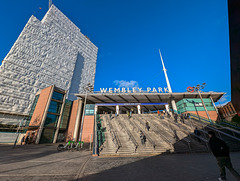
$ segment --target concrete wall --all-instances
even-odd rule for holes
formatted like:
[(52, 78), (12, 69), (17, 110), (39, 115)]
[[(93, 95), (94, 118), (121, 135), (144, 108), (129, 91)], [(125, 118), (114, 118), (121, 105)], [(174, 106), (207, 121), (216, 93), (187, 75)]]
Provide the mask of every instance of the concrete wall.
[[(210, 115), (211, 120), (216, 121), (218, 118), (217, 112), (215, 111), (208, 111), (209, 117)], [(205, 111), (198, 111), (198, 115), (200, 116), (208, 119), (208, 117)], [(197, 115), (197, 112), (195, 111), (188, 111), (185, 113), (192, 113), (196, 115)]]

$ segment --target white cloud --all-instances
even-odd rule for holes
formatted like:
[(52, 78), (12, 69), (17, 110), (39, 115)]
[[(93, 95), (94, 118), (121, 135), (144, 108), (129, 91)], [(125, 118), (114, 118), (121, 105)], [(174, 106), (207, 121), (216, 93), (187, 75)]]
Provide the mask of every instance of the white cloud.
[(129, 88), (138, 87), (139, 87), (139, 86), (138, 82), (133, 80), (129, 81), (121, 80), (116, 80), (112, 82), (119, 87)]
[(228, 99), (229, 95), (225, 94), (218, 100), (219, 101), (215, 104), (218, 106), (222, 106), (228, 103), (230, 101)]

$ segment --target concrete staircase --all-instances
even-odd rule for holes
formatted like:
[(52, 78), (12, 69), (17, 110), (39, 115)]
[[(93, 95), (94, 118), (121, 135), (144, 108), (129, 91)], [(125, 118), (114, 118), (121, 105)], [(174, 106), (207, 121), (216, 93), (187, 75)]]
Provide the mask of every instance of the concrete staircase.
[[(205, 146), (203, 150), (201, 146), (192, 146), (192, 145), (197, 144), (195, 140), (191, 140), (191, 145), (184, 138), (188, 137), (188, 133), (185, 132), (180, 129), (180, 126), (171, 121), (166, 118), (160, 120), (158, 116), (153, 114), (139, 115), (132, 115), (132, 118), (128, 119), (127, 115), (122, 114), (117, 117), (110, 120), (108, 115), (102, 115), (103, 121), (103, 127), (106, 127), (105, 138), (107, 139), (103, 145), (100, 155), (136, 155), (153, 154), (157, 154), (173, 152), (189, 152), (193, 150), (188, 146), (195, 147), (200, 147), (200, 150), (206, 151)], [(140, 135), (140, 129), (146, 137), (146, 143), (143, 145), (141, 144)], [(145, 122), (147, 119), (151, 127), (148, 132), (145, 128)], [(114, 140), (119, 140), (120, 146), (118, 149), (115, 142), (114, 144)], [(192, 129), (191, 126), (187, 128)], [(110, 133), (114, 132), (115, 134)]]

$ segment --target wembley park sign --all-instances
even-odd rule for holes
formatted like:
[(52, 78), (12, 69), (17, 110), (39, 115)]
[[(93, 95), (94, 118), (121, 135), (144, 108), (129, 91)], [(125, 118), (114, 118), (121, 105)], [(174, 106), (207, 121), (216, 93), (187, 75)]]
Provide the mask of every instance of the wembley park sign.
[(144, 89), (136, 87), (134, 88), (107, 88), (100, 88), (100, 92), (103, 93), (130, 93), (128, 94), (133, 93), (169, 93), (169, 91), (167, 87), (162, 88), (162, 87), (155, 88), (155, 87), (152, 88), (148, 87), (147, 90), (142, 90)]

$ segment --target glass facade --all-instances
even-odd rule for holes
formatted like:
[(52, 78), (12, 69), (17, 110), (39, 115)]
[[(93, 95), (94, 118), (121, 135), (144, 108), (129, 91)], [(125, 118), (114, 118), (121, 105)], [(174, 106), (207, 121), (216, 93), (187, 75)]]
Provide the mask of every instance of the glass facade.
[(72, 101), (68, 100), (65, 100), (64, 108), (61, 121), (60, 128), (65, 129), (67, 128), (71, 112), (72, 105)]
[(48, 112), (55, 113), (59, 114), (61, 110), (62, 103), (57, 102), (52, 100), (49, 107)]
[(59, 116), (52, 114), (47, 114), (46, 119), (44, 125), (44, 127), (48, 127), (55, 128), (57, 124), (58, 118)]
[(30, 121), (32, 117), (34, 111), (39, 98), (39, 95), (38, 95), (36, 96), (35, 97), (35, 98), (31, 108), (31, 110), (27, 119), (25, 126), (29, 126)]
[(95, 104), (87, 104), (85, 110), (85, 115), (94, 115)]
[[(201, 99), (182, 99), (182, 100), (176, 103), (177, 107), (179, 113), (182, 113), (188, 111), (205, 111), (205, 110), (202, 103)], [(208, 111), (215, 111), (215, 109), (212, 103), (211, 99), (207, 98), (203, 98), (203, 101)]]
[(60, 101), (63, 101), (64, 94), (62, 93), (61, 93), (54, 91), (52, 97), (52, 99)]
[(50, 129), (44, 128), (41, 136), (40, 143), (52, 143), (53, 141), (54, 136), (55, 132), (55, 129)]

